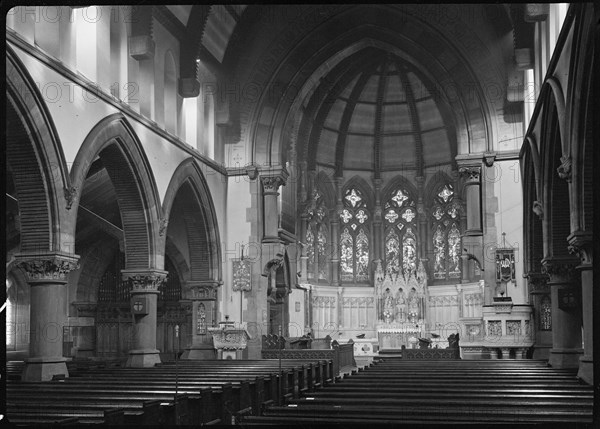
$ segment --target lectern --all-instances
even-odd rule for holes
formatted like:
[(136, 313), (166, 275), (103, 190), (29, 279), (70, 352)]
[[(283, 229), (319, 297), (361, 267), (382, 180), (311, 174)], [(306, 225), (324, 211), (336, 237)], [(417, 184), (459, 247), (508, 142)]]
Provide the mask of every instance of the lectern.
[(251, 338), (247, 331), (243, 328), (234, 326), (234, 322), (225, 321), (227, 322), (219, 322), (220, 327), (208, 328), (208, 332), (212, 335), (214, 347), (217, 351), (217, 359), (234, 360), (247, 359), (247, 341)]

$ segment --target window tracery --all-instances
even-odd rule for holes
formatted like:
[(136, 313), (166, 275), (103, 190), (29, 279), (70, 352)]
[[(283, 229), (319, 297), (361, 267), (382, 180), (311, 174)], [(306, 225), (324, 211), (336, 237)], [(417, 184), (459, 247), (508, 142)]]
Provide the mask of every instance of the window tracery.
[(403, 271), (405, 275), (416, 272), (417, 266), (417, 253), (416, 220), (417, 216), (415, 202), (409, 192), (402, 188), (397, 188), (392, 193), (390, 197), (385, 204), (384, 216), (385, 222), (385, 271), (388, 276), (396, 277)]
[(353, 187), (346, 190), (343, 200), (344, 208), (340, 214), (341, 225), (340, 244), (340, 264), (341, 280), (345, 282), (363, 282), (369, 280), (370, 240), (370, 215), (364, 198), (361, 191)]
[(432, 229), (433, 233), (432, 240), (434, 259), (433, 268), (433, 278), (439, 280), (449, 280), (461, 278), (461, 243), (460, 220), (460, 207), (453, 188), (451, 184), (447, 183), (440, 186), (435, 195), (431, 211), (433, 227)]
[(551, 301), (549, 296), (545, 295), (541, 300), (540, 309), (540, 330), (552, 330), (552, 316)]
[(306, 209), (306, 213), (309, 217), (309, 221), (307, 226), (306, 237), (307, 275), (308, 279), (315, 280), (315, 275), (317, 280), (328, 280), (329, 276), (327, 247), (328, 243), (328, 223), (327, 208), (324, 199), (319, 191), (315, 190), (312, 194), (310, 202)]

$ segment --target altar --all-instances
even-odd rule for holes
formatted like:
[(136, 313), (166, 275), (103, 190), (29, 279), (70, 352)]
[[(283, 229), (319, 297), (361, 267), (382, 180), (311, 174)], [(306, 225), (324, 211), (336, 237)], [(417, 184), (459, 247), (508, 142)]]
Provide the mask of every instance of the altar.
[(423, 326), (409, 324), (393, 328), (377, 328), (379, 346), (379, 350), (401, 349), (403, 346), (407, 348), (417, 348), (418, 344), (418, 338), (424, 336), (425, 332)]

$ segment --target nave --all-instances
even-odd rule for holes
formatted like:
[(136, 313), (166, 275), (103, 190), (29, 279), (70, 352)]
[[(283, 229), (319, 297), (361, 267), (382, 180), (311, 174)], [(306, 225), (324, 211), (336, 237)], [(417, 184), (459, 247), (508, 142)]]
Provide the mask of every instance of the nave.
[[(460, 4), (188, 5), (16, 6), (6, 13), (5, 187), (6, 353), (8, 380), (9, 415), (16, 423), (109, 424), (184, 424), (285, 422), (295, 412), (314, 420), (483, 422), (538, 421), (590, 423), (592, 392), (600, 393), (594, 350), (600, 294), (594, 291), (593, 207), (600, 194), (594, 174), (597, 139), (597, 56), (600, 10), (591, 3)], [(283, 376), (275, 358), (284, 355)], [(380, 385), (378, 370), (392, 385)], [(600, 423), (600, 407), (593, 408), (594, 418)]]

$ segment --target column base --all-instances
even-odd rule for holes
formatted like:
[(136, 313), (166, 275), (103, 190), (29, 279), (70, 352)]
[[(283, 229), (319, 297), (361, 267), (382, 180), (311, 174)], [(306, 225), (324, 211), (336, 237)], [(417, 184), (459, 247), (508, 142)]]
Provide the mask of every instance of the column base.
[(579, 370), (577, 376), (579, 378), (588, 384), (592, 386), (594, 381), (593, 364), (593, 356), (587, 356), (585, 355), (580, 357), (579, 364)]
[(201, 346), (191, 346), (193, 347), (186, 348), (182, 355), (180, 359), (183, 360), (209, 360), (216, 359), (216, 352), (213, 347)]
[(161, 362), (160, 358), (159, 351), (155, 349), (139, 349), (137, 350), (130, 350), (128, 359), (125, 366), (128, 367), (152, 367), (157, 364)]
[(38, 381), (51, 381), (55, 375), (69, 377), (68, 370), (66, 364), (67, 359), (62, 357), (48, 358), (45, 357), (41, 358), (30, 358), (25, 360), (25, 366), (21, 378), (22, 381), (34, 382)]
[(555, 368), (579, 368), (579, 359), (583, 353), (583, 349), (554, 349), (554, 348), (550, 350), (549, 365)]

